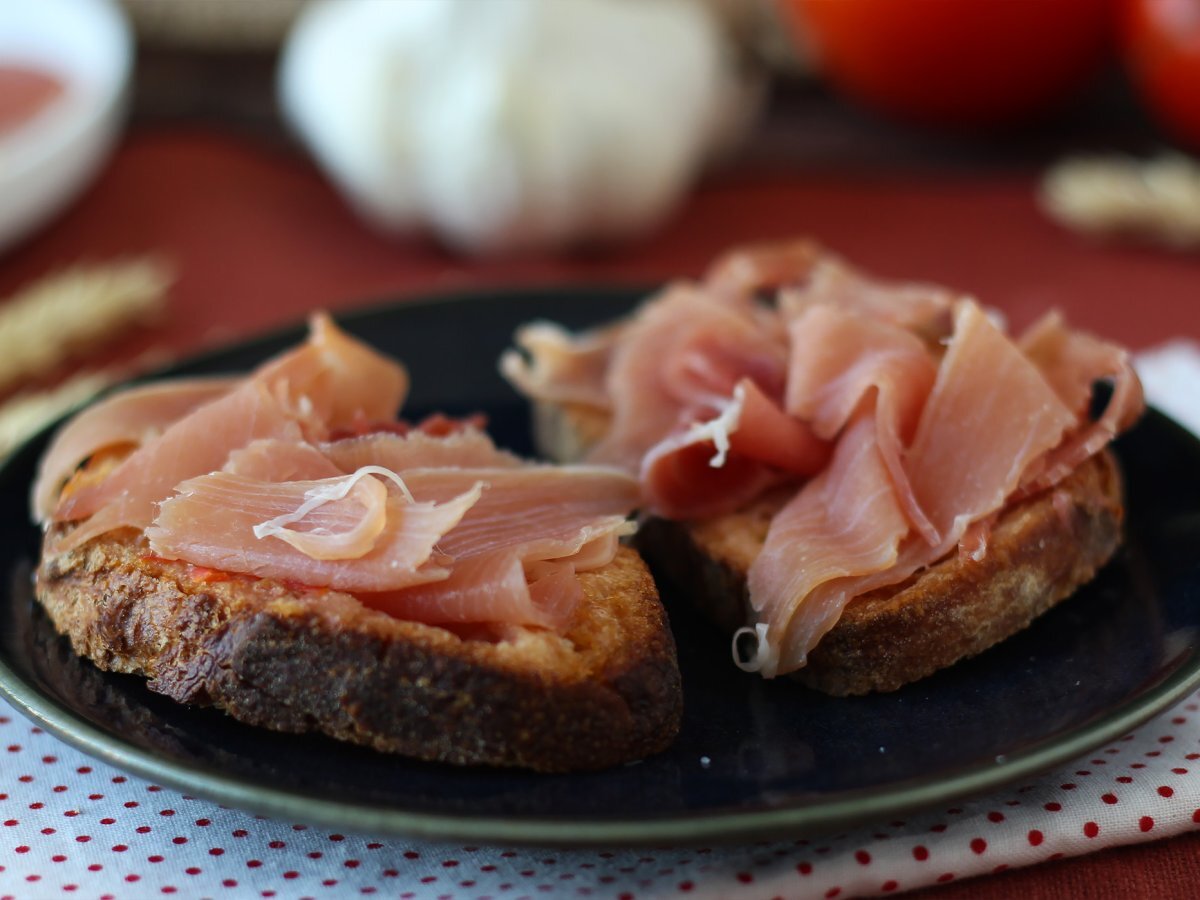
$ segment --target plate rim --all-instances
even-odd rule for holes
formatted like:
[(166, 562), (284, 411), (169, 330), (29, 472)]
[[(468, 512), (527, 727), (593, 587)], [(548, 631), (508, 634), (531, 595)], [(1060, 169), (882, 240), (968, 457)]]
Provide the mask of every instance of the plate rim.
[[(514, 817), (505, 813), (440, 813), (332, 800), (291, 789), (268, 786), (168, 758), (98, 728), (14, 670), (5, 654), (0, 653), (0, 692), (20, 713), (87, 755), (163, 785), (250, 812), (362, 832), (384, 832), (429, 840), (472, 841), (494, 844), (579, 847), (619, 845), (729, 843), (768, 837), (810, 835), (903, 814), (990, 791), (1048, 770), (1131, 731), (1200, 688), (1200, 649), (1151, 688), (1135, 693), (1090, 722), (1062, 735), (1048, 737), (1018, 753), (997, 756), (994, 763), (978, 762), (944, 775), (935, 774), (847, 792), (836, 798), (810, 803), (797, 800), (783, 806), (748, 810), (714, 810), (646, 818), (533, 814)], [(351, 326), (374, 315), (400, 314), (407, 309), (488, 298), (519, 297), (527, 299), (585, 293), (626, 298), (647, 288), (633, 283), (564, 283), (498, 287), (479, 286), (421, 295), (403, 295), (332, 313), (339, 323)], [(135, 382), (203, 365), (233, 353), (265, 353), (304, 326), (295, 322), (194, 354)], [(1200, 439), (1157, 410), (1148, 407), (1146, 415), (1193, 442)], [(54, 422), (12, 453), (0, 468), (1, 480), (26, 445), (42, 441)], [(0, 592), (0, 603), (12, 602), (11, 591)]]

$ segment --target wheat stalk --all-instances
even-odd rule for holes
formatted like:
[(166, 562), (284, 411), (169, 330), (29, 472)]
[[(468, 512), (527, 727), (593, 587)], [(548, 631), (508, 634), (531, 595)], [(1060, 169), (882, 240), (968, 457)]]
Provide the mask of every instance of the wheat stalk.
[(81, 265), (42, 278), (0, 304), (0, 393), (18, 383), (47, 374), (75, 353), (86, 351), (136, 323), (153, 318), (164, 309), (166, 291), (173, 277), (165, 262), (150, 257), (90, 267)]

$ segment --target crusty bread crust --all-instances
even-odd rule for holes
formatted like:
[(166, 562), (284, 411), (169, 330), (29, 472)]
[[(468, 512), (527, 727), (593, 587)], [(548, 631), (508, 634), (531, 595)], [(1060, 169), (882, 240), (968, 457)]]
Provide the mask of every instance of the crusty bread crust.
[[(992, 529), (985, 557), (977, 562), (954, 552), (896, 587), (880, 589), (851, 601), (838, 622), (809, 655), (808, 664), (794, 676), (809, 686), (836, 696), (893, 690), (986, 649), (1027, 627), (1034, 619), (1089, 581), (1120, 545), (1123, 514), (1121, 478), (1115, 457), (1107, 450), (1089, 460), (1055, 488), (1006, 507)], [(788, 497), (776, 492), (733, 514), (687, 523), (650, 520), (639, 530), (638, 547), (654, 568), (679, 586), (709, 618), (730, 632), (747, 623), (746, 579), (750, 566), (763, 546), (772, 517)], [(587, 407), (566, 407), (536, 419), (575, 433), (562, 439), (546, 426), (537, 435), (543, 453), (565, 462), (561, 450), (581, 444), (579, 435), (603, 433), (603, 411)]]
[[(349, 594), (239, 576), (230, 577), (152, 556), (138, 532), (127, 529), (101, 536), (70, 552), (44, 555), (37, 574), (36, 594), (59, 632), (68, 636), (75, 651), (107, 670), (149, 676), (149, 687), (181, 702), (217, 705), (244, 722), (288, 732), (316, 731), (381, 750), (440, 762), (524, 767), (545, 772), (596, 769), (644, 757), (668, 747), (679, 729), (682, 702), (674, 642), (653, 581), (638, 553), (624, 547), (607, 567), (580, 574), (585, 599), (564, 635), (524, 628), (501, 640), (400, 620), (366, 607)], [(59, 525), (47, 532), (46, 547), (64, 530)]]

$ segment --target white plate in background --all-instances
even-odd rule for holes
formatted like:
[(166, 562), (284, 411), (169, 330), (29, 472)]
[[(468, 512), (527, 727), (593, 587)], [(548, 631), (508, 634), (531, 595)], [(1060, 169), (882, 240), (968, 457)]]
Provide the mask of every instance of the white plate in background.
[(64, 208), (93, 178), (111, 150), (123, 121), (133, 59), (133, 40), (123, 15), (112, 0), (8, 0), (0, 3), (0, 64), (26, 66), (50, 72), (64, 82), (64, 91), (30, 119), (0, 136), (0, 252), (43, 224)]

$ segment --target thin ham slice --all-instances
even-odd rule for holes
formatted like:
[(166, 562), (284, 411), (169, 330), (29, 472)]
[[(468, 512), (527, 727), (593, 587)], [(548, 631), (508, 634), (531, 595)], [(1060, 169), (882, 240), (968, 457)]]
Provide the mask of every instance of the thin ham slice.
[(401, 366), (339, 331), (326, 315), (313, 316), (311, 336), (305, 344), (266, 363), (239, 386), (174, 422), (156, 439), (131, 454), (101, 483), (86, 486), (62, 499), (52, 517), (58, 522), (88, 519), (57, 544), (56, 553), (75, 547), (94, 537), (120, 527), (146, 528), (154, 518), (156, 504), (170, 496), (172, 489), (186, 479), (221, 469), (232, 452), (258, 439), (300, 440), (306, 437), (322, 437), (331, 425), (361, 417), (393, 416), (406, 388), (408, 379)]
[(541, 627), (562, 630), (568, 623), (582, 596), (582, 591), (572, 567), (557, 567), (530, 585), (520, 558), (516, 553), (500, 553), (475, 557), (456, 564), (447, 579), (438, 583), (391, 592), (357, 595), (365, 605), (402, 619), (433, 624), (488, 623)]
[(443, 435), (432, 435), (416, 429), (403, 435), (381, 432), (321, 444), (320, 449), (330, 460), (344, 471), (352, 471), (364, 465), (379, 465), (398, 472), (411, 468), (434, 466), (474, 468), (485, 467), (517, 467), (523, 462), (513, 454), (498, 449), (484, 432), (476, 428), (465, 428)]
[(519, 390), (527, 396), (558, 404), (577, 403), (606, 409), (611, 404), (605, 386), (605, 376), (613, 349), (624, 334), (627, 323), (620, 321), (615, 324), (574, 335), (557, 325), (549, 322), (535, 322), (521, 327), (513, 337), (518, 348), (503, 353), (500, 363), (501, 373)]
[(412, 501), (376, 482), (384, 491), (354, 492), (316, 507), (296, 523), (296, 534), (334, 538), (353, 533), (366, 522), (378, 523), (369, 536), (355, 534), (360, 539), (331, 558), (323, 558), (274, 534), (258, 538), (255, 527), (296, 512), (309, 498), (310, 492), (343, 483), (354, 475), (316, 481), (278, 482), (262, 481), (227, 472), (216, 472), (182, 482), (173, 497), (164, 501), (146, 535), (153, 553), (168, 559), (178, 559), (224, 571), (351, 591), (379, 591), (446, 579), (449, 570), (430, 563), (434, 548), (480, 498), (483, 489), (477, 484), (442, 503)]
[(258, 381), (248, 381), (230, 393), (202, 407), (170, 426), (160, 437), (131, 454), (100, 483), (89, 485), (64, 497), (54, 513), (55, 521), (83, 521), (56, 545), (54, 552), (61, 552), (81, 545), (90, 539), (120, 527), (146, 528), (154, 519), (157, 503), (170, 495), (177, 484), (191, 477), (221, 469), (232, 451), (260, 438), (277, 438), (292, 441), (301, 439), (302, 429), (293, 415), (282, 407), (267, 385)]
[(806, 281), (794, 287), (785, 287), (780, 293), (778, 304), (784, 320), (794, 320), (815, 306), (832, 306), (846, 312), (853, 312), (910, 330), (932, 344), (949, 335), (952, 324), (953, 310), (960, 297), (956, 294), (939, 286), (906, 282), (890, 282), (872, 278), (833, 257), (826, 256), (814, 263)]
[(46, 522), (52, 514), (59, 492), (67, 479), (81, 463), (97, 452), (111, 447), (131, 445), (141, 446), (160, 435), (166, 427), (199, 407), (227, 393), (236, 383), (237, 379), (216, 377), (169, 381), (126, 389), (103, 399), (77, 415), (57, 432), (41, 461), (32, 493), (31, 505), (37, 522)]
[(878, 446), (874, 415), (865, 409), (846, 430), (839, 441), (829, 468), (804, 486), (772, 520), (764, 546), (748, 573), (748, 589), (756, 620), (750, 630), (759, 642), (754, 658), (741, 664), (770, 678), (803, 666), (807, 652), (836, 623), (852, 594), (841, 588), (853, 576), (885, 570), (896, 563), (899, 545), (908, 532), (908, 522), (893, 490), (890, 474)]
[(744, 379), (735, 386), (732, 397), (717, 416), (673, 433), (650, 449), (644, 457), (640, 476), (648, 506), (658, 515), (673, 519), (700, 518), (727, 513), (749, 502), (786, 475), (808, 477), (821, 470), (829, 459), (831, 444), (818, 438), (807, 423), (787, 414), (750, 379)]
[(877, 444), (888, 471), (898, 500), (911, 525), (932, 545), (939, 541), (938, 533), (919, 505), (903, 466), (903, 457), (937, 373), (937, 365), (923, 341), (899, 325), (838, 306), (819, 304), (809, 307), (790, 323), (791, 359), (786, 396), (787, 411), (812, 424), (814, 433), (827, 440), (833, 440), (866, 398), (873, 397)]
[[(1059, 446), (1044, 457), (1039, 466), (1027, 473), (1023, 491), (1030, 493), (1054, 485), (1085, 460), (1107, 445), (1115, 435), (1129, 428), (1145, 408), (1141, 383), (1133, 368), (1128, 351), (1087, 334), (1070, 330), (1059, 313), (1052, 311), (1032, 326), (1020, 339), (1020, 348), (1034, 362), (1061, 399), (1076, 416), (1079, 423)], [(1089, 414), (1095, 384), (1100, 381), (1111, 382), (1112, 393), (1099, 418), (1092, 423)]]
[[(750, 588), (760, 645), (754, 662), (767, 678), (803, 667), (811, 650), (853, 597), (899, 582), (955, 549), (970, 525), (1001, 509), (1019, 485), (1026, 468), (1057, 445), (1076, 420), (1036, 367), (971, 301), (962, 301), (956, 310), (954, 334), (924, 405), (904, 467), (918, 503), (940, 537), (936, 546), (909, 532), (905, 515), (899, 532), (880, 525), (896, 526), (894, 512), (901, 510), (887, 478), (888, 490), (880, 492), (879, 471), (888, 472), (879, 455), (881, 469), (864, 463), (865, 472), (837, 462), (848, 442), (854, 450), (868, 445), (878, 454), (875, 428), (864, 438), (862, 419), (840, 439), (832, 467), (807, 486), (771, 525), (764, 551), (750, 568)], [(831, 525), (823, 505), (846, 507), (841, 519)], [(841, 533), (831, 547), (829, 534), (841, 524)], [(788, 559), (803, 547), (802, 562)]]
[(713, 299), (694, 286), (679, 284), (670, 288), (661, 296), (648, 304), (629, 326), (608, 367), (606, 388), (613, 402), (610, 432), (589, 454), (590, 461), (617, 465), (634, 474), (640, 470), (643, 456), (655, 444), (699, 418), (696, 410), (716, 411), (731, 396), (734, 386), (745, 377), (755, 381), (770, 395), (780, 394), (785, 376), (785, 350), (779, 335), (765, 327), (753, 308), (732, 306)]

